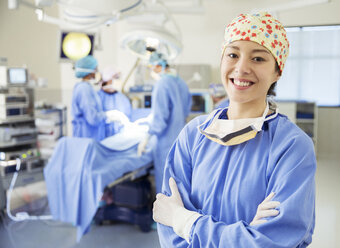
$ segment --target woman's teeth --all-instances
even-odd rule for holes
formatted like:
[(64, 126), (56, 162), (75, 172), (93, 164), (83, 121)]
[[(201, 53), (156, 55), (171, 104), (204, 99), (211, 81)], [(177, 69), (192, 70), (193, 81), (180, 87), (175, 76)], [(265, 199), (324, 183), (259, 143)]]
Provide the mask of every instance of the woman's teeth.
[(240, 81), (236, 79), (233, 80), (235, 81), (233, 81), (235, 85), (243, 87), (250, 86), (252, 83), (248, 81)]

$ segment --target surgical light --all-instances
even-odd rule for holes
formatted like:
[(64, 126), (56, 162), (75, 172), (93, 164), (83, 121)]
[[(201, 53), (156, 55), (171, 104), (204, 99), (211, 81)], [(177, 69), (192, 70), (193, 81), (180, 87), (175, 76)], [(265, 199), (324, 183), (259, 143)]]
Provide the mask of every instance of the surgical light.
[(150, 37), (146, 38), (146, 47), (153, 48), (158, 47), (159, 45), (159, 40), (154, 38), (153, 38)]
[(169, 60), (176, 58), (182, 49), (182, 45), (180, 41), (176, 37), (166, 30), (156, 27), (150, 27), (148, 28), (140, 28), (132, 30), (124, 35), (120, 41), (122, 47), (126, 49), (142, 59), (148, 59), (149, 55), (149, 48), (151, 47), (161, 53)]
[[(31, 3), (33, 1), (23, 0), (8, 0), (8, 9), (14, 10), (19, 8), (19, 4), (35, 10), (38, 20), (65, 28), (75, 30), (89, 30), (93, 28), (98, 28), (99, 26), (112, 24), (133, 14), (142, 4), (143, 0), (99, 0), (95, 1), (89, 0), (35, 0)], [(51, 7), (54, 3), (58, 4), (60, 8), (60, 17), (55, 17), (47, 15), (45, 11), (44, 12), (45, 7)]]
[(72, 60), (77, 60), (90, 54), (93, 48), (93, 38), (89, 34), (77, 32), (70, 32), (66, 34), (65, 34), (62, 40), (61, 49), (62, 49), (62, 53), (68, 58)]

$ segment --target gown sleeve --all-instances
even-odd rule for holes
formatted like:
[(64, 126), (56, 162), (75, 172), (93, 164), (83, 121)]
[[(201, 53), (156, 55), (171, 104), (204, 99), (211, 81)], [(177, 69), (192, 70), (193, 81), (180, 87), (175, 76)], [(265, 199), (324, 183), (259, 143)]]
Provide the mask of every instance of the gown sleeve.
[(132, 108), (130, 101), (126, 96), (122, 94), (121, 98), (122, 98), (119, 104), (121, 104), (122, 108), (122, 111), (130, 120), (131, 116)]
[(101, 123), (106, 119), (105, 113), (100, 109), (98, 109), (98, 102), (95, 97), (99, 97), (96, 92), (87, 85), (83, 84), (85, 85), (82, 85), (83, 88), (78, 91), (78, 95), (77, 97), (78, 101), (78, 106), (82, 111), (82, 113), (86, 121), (92, 126), (97, 126)]
[[(190, 200), (192, 169), (192, 152), (195, 148), (194, 143), (198, 143), (198, 134), (188, 134), (188, 128), (185, 128), (172, 148), (167, 159), (163, 181), (163, 193), (169, 195), (168, 179), (173, 176), (176, 181), (185, 207), (190, 210), (199, 212), (204, 215), (196, 220), (191, 229), (189, 244), (173, 232), (172, 228), (159, 224), (158, 230), (161, 247), (248, 247), (261, 248), (265, 247), (278, 248), (306, 247), (311, 241), (311, 235), (314, 228), (315, 210), (315, 183), (314, 178), (316, 167), (316, 162), (313, 145), (309, 137), (301, 134), (296, 136), (284, 139), (284, 134), (273, 139), (268, 164), (266, 196), (273, 192), (277, 193), (274, 200), (281, 202), (279, 208), (280, 214), (275, 217), (268, 218), (266, 223), (253, 226), (241, 219), (234, 223), (224, 223), (214, 216), (206, 215), (195, 208)], [(248, 203), (251, 204), (251, 198)]]
[(166, 129), (171, 111), (170, 101), (169, 98), (168, 94), (172, 94), (168, 90), (166, 86), (166, 80), (164, 77), (163, 79), (155, 85), (155, 89), (152, 95), (152, 114), (153, 118), (150, 124), (149, 132), (152, 136), (154, 133), (157, 137), (158, 136)]

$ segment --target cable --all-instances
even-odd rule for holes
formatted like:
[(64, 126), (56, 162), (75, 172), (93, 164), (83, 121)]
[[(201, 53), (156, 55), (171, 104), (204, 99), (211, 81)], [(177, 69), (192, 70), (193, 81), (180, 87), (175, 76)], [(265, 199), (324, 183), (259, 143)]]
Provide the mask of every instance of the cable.
[(139, 1), (134, 4), (130, 6), (125, 8), (125, 9), (120, 10), (120, 12), (125, 12), (136, 7), (142, 3), (142, 0), (137, 0)]
[(18, 212), (14, 217), (11, 213), (10, 208), (10, 201), (12, 192), (16, 181), (18, 176), (18, 172), (20, 171), (21, 164), (21, 160), (18, 158), (16, 158), (16, 171), (15, 171), (11, 181), (9, 189), (8, 189), (6, 205), (6, 211), (9, 218), (14, 221), (33, 220), (49, 220), (53, 219), (52, 215), (35, 216), (31, 216), (26, 212)]

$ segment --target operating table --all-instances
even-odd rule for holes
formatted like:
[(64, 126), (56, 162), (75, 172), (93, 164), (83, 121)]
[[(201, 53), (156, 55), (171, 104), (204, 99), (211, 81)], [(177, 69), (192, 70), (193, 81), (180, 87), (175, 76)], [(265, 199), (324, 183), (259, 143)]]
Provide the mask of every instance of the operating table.
[(78, 227), (77, 241), (88, 231), (98, 208), (105, 187), (111, 187), (118, 184), (123, 181), (136, 178), (144, 170), (152, 166), (153, 156), (152, 152), (155, 140), (150, 140), (149, 149), (141, 156), (137, 156), (137, 144), (143, 137), (142, 133), (135, 134), (128, 132), (131, 136), (124, 139), (122, 134), (113, 136), (103, 142), (99, 142), (92, 139), (86, 138), (64, 137), (59, 140), (52, 156), (44, 170), (45, 177), (51, 214), (55, 220), (71, 223)]

